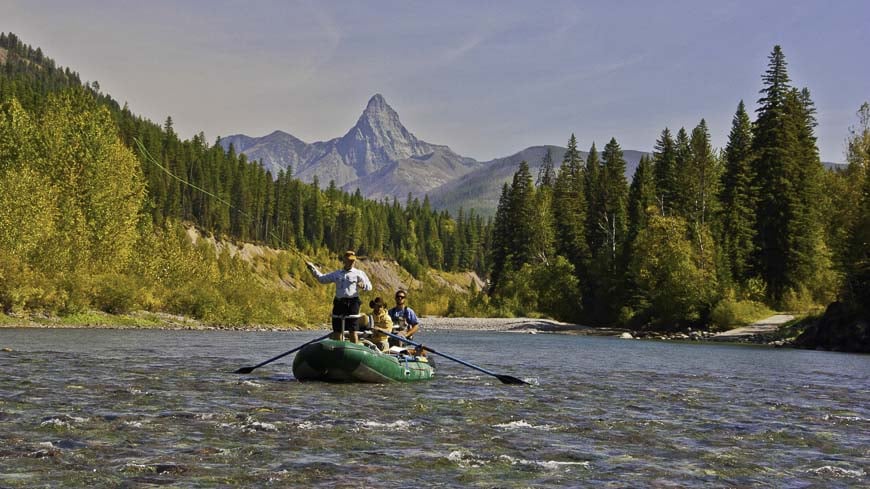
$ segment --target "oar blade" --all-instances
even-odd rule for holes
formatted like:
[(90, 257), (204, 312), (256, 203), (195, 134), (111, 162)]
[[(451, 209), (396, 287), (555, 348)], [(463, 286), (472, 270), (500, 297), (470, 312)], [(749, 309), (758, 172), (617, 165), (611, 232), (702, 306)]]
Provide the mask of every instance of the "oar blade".
[(507, 375), (499, 374), (495, 375), (502, 383), (512, 385), (524, 385), (529, 383), (525, 381), (516, 377), (511, 376)]
[(251, 373), (254, 369), (254, 367), (243, 367), (238, 369), (233, 373), (240, 374), (247, 374)]

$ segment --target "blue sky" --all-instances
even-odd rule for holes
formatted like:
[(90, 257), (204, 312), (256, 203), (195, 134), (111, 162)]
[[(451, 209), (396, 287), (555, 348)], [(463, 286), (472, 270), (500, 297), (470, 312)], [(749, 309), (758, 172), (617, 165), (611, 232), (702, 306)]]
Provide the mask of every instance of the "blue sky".
[(663, 127), (690, 129), (705, 117), (716, 147), (724, 146), (737, 103), (742, 99), (754, 112), (767, 57), (775, 44), (782, 44), (794, 86), (809, 87), (817, 107), (819, 148), (823, 161), (843, 161), (844, 141), (861, 103), (870, 99), (870, 67), (867, 50), (870, 45), (870, 2), (862, 0), (826, 1), (670, 1), (650, 2), (370, 1), (366, 2), (296, 1), (31, 1), (5, 0), (0, 19), (0, 31), (12, 32), (88, 80), (98, 80), (103, 90), (139, 114), (161, 123), (169, 115), (183, 138), (203, 130), (209, 140), (236, 132), (258, 137), (280, 129), (309, 142), (341, 136), (353, 125), (372, 94), (382, 93), (411, 132), (430, 143), (445, 144), (461, 154), (483, 160), (510, 155), (533, 144), (565, 145), (571, 133), (576, 133), (582, 150), (615, 137), (624, 149), (651, 150)]

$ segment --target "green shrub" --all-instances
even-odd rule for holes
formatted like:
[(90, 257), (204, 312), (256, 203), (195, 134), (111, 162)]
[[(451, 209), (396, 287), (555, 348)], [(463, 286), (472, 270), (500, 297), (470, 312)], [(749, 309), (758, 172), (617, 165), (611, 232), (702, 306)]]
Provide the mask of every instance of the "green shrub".
[(94, 295), (92, 303), (99, 310), (112, 314), (125, 314), (138, 308), (140, 305), (139, 299), (140, 295), (140, 288), (137, 280), (130, 276), (126, 275), (113, 273), (99, 276), (94, 281)]
[(814, 299), (812, 292), (806, 287), (802, 285), (796, 288), (789, 288), (783, 296), (781, 306), (783, 310), (792, 312), (803, 313), (812, 311), (820, 307)]
[(271, 324), (285, 322), (289, 314), (289, 309), (284, 305), (284, 301), (279, 292), (268, 289), (249, 277), (240, 277), (235, 281), (221, 283), (220, 290), (226, 301), (226, 305), (221, 322), (234, 325), (253, 324)]
[(184, 287), (180, 287), (174, 291), (174, 295), (168, 299), (167, 304), (171, 313), (184, 315), (207, 321), (220, 321), (224, 316), (227, 304), (224, 298), (217, 289), (210, 284), (200, 284), (190, 283)]
[(766, 300), (767, 296), (767, 285), (761, 277), (754, 277), (749, 279), (743, 289), (743, 297), (748, 300), (758, 302), (762, 302)]
[(773, 312), (765, 305), (759, 302), (748, 300), (736, 300), (732, 291), (714, 307), (711, 313), (711, 325), (713, 330), (726, 330), (735, 327), (747, 325), (755, 321), (771, 315)]
[(93, 286), (91, 280), (86, 275), (72, 272), (59, 274), (56, 278), (62, 291), (62, 296), (58, 306), (58, 312), (63, 315), (68, 315), (82, 313), (90, 308), (90, 299), (93, 295)]
[(6, 313), (22, 313), (28, 311), (55, 311), (62, 300), (63, 295), (52, 281), (43, 274), (27, 265), (14, 256), (4, 254), (0, 254), (0, 310)]

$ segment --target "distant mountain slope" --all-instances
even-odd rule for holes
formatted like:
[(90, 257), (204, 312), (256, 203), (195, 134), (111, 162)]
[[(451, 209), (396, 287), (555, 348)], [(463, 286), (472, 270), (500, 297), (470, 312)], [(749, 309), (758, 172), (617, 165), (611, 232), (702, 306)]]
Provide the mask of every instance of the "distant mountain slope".
[(308, 145), (299, 139), (287, 133), (280, 131), (275, 131), (269, 135), (259, 138), (255, 138), (243, 135), (233, 135), (221, 139), (222, 146), (227, 150), (231, 144), (237, 153), (243, 153), (251, 160), (260, 160), (265, 168), (275, 177), (278, 175), (279, 171), (299, 167), (301, 156), (305, 154)]
[[(504, 182), (510, 183), (521, 161), (526, 161), (534, 178), (537, 178), (544, 157), (549, 147), (554, 168), (559, 169), (567, 148), (556, 146), (534, 146), (507, 157), (484, 162), (480, 168), (429, 192), (430, 202), (434, 208), (449, 210), (454, 216), (460, 207), (466, 210), (473, 208), (482, 216), (492, 216), (495, 212)], [(641, 156), (648, 153), (631, 150), (624, 150), (624, 157), (626, 161), (626, 178), (630, 182)], [(583, 159), (587, 157), (588, 153), (581, 152)]]
[[(402, 125), (397, 113), (379, 93), (370, 99), (357, 122), (344, 136), (321, 142), (307, 143), (285, 132), (277, 131), (259, 138), (239, 134), (221, 138), (221, 144), (225, 149), (232, 145), (236, 152), (243, 153), (251, 160), (258, 160), (275, 176), (281, 171), (291, 170), (293, 176), (307, 182), (317, 179), (324, 188), (332, 181), (345, 191), (353, 192), (359, 189), (363, 196), (374, 199), (397, 198), (403, 203), (409, 193), (421, 199), (428, 194), (435, 208), (456, 211), (461, 207), (467, 209), (474, 208), (483, 215), (494, 215), (503, 182), (510, 181), (520, 162), (526, 160), (536, 176), (547, 148), (551, 148), (554, 167), (559, 168), (566, 149), (558, 146), (537, 146), (528, 148), (508, 157), (482, 162), (455, 153), (448, 146), (431, 144), (418, 138)], [(624, 153), (627, 164), (626, 176), (630, 179), (643, 153), (626, 149)]]
[[(228, 149), (231, 143), (236, 151), (244, 154), (251, 160), (258, 160), (275, 175), (281, 170), (291, 169), (293, 175), (310, 183), (316, 176), (325, 187), (331, 181), (351, 192), (359, 188), (363, 196), (374, 197), (407, 195), (408, 190), (419, 195), (480, 166), (475, 160), (458, 155), (446, 146), (432, 144), (419, 139), (402, 125), (398, 115), (380, 94), (376, 94), (370, 100), (357, 122), (344, 136), (322, 142), (306, 143), (285, 132), (277, 131), (258, 139), (243, 135), (233, 135), (221, 139), (222, 146)], [(388, 192), (385, 188), (395, 189)]]
[(404, 158), (362, 178), (344, 185), (343, 189), (352, 193), (356, 188), (360, 188), (364, 195), (374, 199), (379, 199), (397, 197), (403, 202), (408, 193), (420, 198), (430, 191), (456, 179), (458, 175), (463, 175), (474, 168), (480, 168), (482, 164), (468, 158), (456, 159), (453, 154), (437, 149), (432, 153), (422, 156)]

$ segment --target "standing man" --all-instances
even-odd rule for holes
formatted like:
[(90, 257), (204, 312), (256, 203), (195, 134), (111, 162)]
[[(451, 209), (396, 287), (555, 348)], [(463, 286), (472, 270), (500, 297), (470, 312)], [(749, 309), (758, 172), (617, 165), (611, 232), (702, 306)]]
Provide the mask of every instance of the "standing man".
[(354, 251), (350, 250), (344, 253), (343, 260), (343, 268), (327, 274), (322, 274), (314, 264), (306, 262), (307, 267), (320, 283), (336, 283), (335, 297), (333, 303), (332, 315), (333, 339), (341, 341), (342, 322), (344, 322), (344, 328), (350, 331), (351, 340), (355, 343), (359, 342), (357, 331), (358, 327), (356, 318), (349, 318), (345, 320), (335, 316), (359, 315), (361, 303), (358, 290), (372, 291), (372, 285), (366, 273), (354, 267), (356, 256)]
[(397, 334), (411, 340), (419, 328), (419, 320), (412, 308), (406, 306), (406, 302), (407, 292), (403, 289), (398, 289), (395, 295), (396, 306), (390, 309), (388, 313), (393, 323), (394, 327), (398, 328)]

